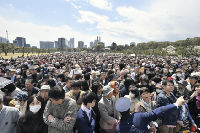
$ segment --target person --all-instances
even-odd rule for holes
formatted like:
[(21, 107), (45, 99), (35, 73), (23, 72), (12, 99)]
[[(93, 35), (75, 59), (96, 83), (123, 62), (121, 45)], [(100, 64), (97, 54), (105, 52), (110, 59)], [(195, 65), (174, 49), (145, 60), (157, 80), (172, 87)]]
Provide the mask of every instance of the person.
[(200, 127), (200, 83), (198, 83), (193, 87), (195, 88), (195, 92), (192, 94), (191, 98), (188, 103), (189, 110), (193, 119), (194, 119), (194, 121), (197, 125), (199, 129)]
[(76, 81), (72, 82), (71, 86), (72, 90), (70, 90), (70, 91), (66, 93), (66, 96), (71, 98), (75, 100), (77, 104), (79, 110), (80, 108), (82, 103), (83, 95), (85, 92), (81, 90), (81, 82), (79, 81)]
[(130, 111), (130, 99), (129, 99), (125, 97), (120, 97), (116, 102), (115, 107), (117, 111), (119, 111), (122, 116), (120, 121), (116, 128), (117, 133), (144, 133), (149, 132), (147, 126), (149, 122), (157, 120), (159, 118), (168, 117), (167, 113), (174, 110), (178, 110), (178, 107), (182, 105), (183, 104), (185, 100), (181, 96), (176, 102), (176, 103), (165, 106), (163, 106), (149, 112), (143, 113), (135, 113), (131, 115), (129, 111)]
[(120, 118), (119, 112), (117, 111), (116, 110), (114, 106), (115, 104), (115, 97), (113, 95), (113, 88), (112, 88), (108, 85), (103, 87), (103, 92), (102, 96), (103, 96), (99, 102), (98, 105), (99, 110), (101, 118), (100, 116), (100, 123), (99, 123), (101, 128), (100, 131), (102, 133), (114, 133), (115, 131), (115, 127), (117, 124)]
[(178, 116), (178, 120), (177, 122), (178, 124), (176, 128), (176, 132), (180, 132), (188, 130), (191, 130), (189, 129), (193, 126), (196, 130), (197, 128), (197, 126), (194, 121), (190, 113), (188, 106), (188, 104), (187, 104), (189, 100), (189, 95), (186, 95), (185, 98), (186, 99), (184, 104), (179, 108), (180, 110)]
[(16, 130), (17, 124), (19, 120), (21, 114), (19, 110), (18, 109), (14, 107), (4, 106), (3, 103), (3, 96), (4, 95), (0, 94), (0, 132), (3, 133), (17, 133)]
[(128, 89), (129, 89), (129, 95), (125, 95), (124, 97), (126, 97), (130, 99), (131, 103), (130, 108), (130, 112), (131, 114), (135, 112), (135, 108), (137, 103), (139, 102), (138, 97), (139, 93), (137, 88), (133, 85), (130, 85)]
[[(169, 104), (175, 103), (176, 99), (176, 98), (172, 92), (173, 92), (174, 88), (174, 84), (173, 80), (171, 80), (167, 79), (162, 82), (162, 84), (164, 89), (163, 89), (161, 93), (158, 94), (157, 99), (157, 107), (165, 106)], [(163, 133), (172, 133), (177, 124), (178, 118), (178, 112), (179, 111), (175, 110), (171, 112), (170, 113), (167, 118), (166, 116), (163, 120), (162, 118), (162, 124), (159, 128), (159, 131)]]
[(76, 131), (78, 133), (94, 133), (95, 131), (96, 115), (92, 108), (95, 106), (96, 100), (96, 94), (92, 92), (87, 92), (89, 93), (84, 94), (83, 98), (83, 102), (80, 109), (79, 110), (77, 114), (76, 125), (75, 123)]
[(26, 111), (27, 106), (28, 94), (26, 92), (22, 91), (21, 91), (17, 93), (17, 95), (13, 101), (16, 108), (18, 108), (22, 115), (24, 115)]
[(39, 90), (40, 95), (42, 98), (46, 106), (47, 101), (49, 100), (48, 93), (50, 89), (50, 86), (48, 85), (42, 85), (40, 91)]
[(65, 86), (63, 88), (65, 91), (65, 93), (69, 92), (71, 89), (72, 78), (68, 77), (65, 78), (66, 82), (65, 80)]
[(12, 81), (6, 78), (2, 77), (0, 77), (0, 95), (1, 93), (4, 97), (4, 105), (7, 105), (8, 106), (10, 101), (14, 99), (14, 98), (17, 94), (17, 93), (21, 91), (21, 90), (14, 85), (14, 83), (12, 83)]
[(34, 80), (32, 79), (27, 79), (25, 82), (25, 88), (22, 89), (22, 91), (26, 91), (28, 93), (28, 97), (32, 96), (33, 95), (38, 93), (39, 92), (39, 88), (35, 87), (34, 86)]
[(92, 85), (92, 93), (93, 91), (96, 95), (96, 103), (94, 107), (93, 108), (94, 111), (96, 115), (96, 120), (97, 122), (95, 124), (95, 132), (98, 133), (99, 131), (100, 125), (99, 124), (100, 118), (100, 114), (98, 106), (98, 102), (101, 100), (102, 96), (102, 85), (96, 82), (95, 81)]
[(43, 113), (45, 106), (41, 96), (38, 96), (34, 95), (30, 97), (29, 98), (27, 102), (27, 106), (25, 115), (22, 116), (19, 120), (17, 128), (17, 132), (20, 133), (47, 133), (48, 129), (46, 124), (43, 121)]
[[(148, 89), (149, 88), (143, 87), (139, 89), (139, 93), (141, 98), (139, 99), (141, 99), (140, 102), (137, 103), (135, 108), (135, 112), (148, 112), (156, 108), (156, 101), (151, 101), (150, 93)], [(156, 127), (159, 125), (155, 122), (150, 122), (149, 125), (149, 131), (154, 132), (156, 131)]]
[(48, 125), (48, 133), (71, 133), (73, 132), (73, 128), (77, 117), (77, 106), (75, 100), (72, 99), (68, 97), (65, 97), (65, 90), (59, 86), (55, 86), (49, 90), (49, 100), (47, 104), (44, 112), (43, 117), (44, 122)]

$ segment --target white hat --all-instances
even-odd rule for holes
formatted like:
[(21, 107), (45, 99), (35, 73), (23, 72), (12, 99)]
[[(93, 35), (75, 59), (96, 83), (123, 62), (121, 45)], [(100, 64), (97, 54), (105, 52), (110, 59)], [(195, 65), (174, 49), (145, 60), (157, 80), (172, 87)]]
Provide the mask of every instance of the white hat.
[(115, 106), (116, 110), (120, 112), (124, 112), (128, 110), (130, 107), (130, 103), (131, 105), (130, 99), (125, 97), (122, 97), (120, 98), (116, 101)]
[(50, 90), (50, 86), (48, 85), (42, 85), (42, 86), (40, 90)]

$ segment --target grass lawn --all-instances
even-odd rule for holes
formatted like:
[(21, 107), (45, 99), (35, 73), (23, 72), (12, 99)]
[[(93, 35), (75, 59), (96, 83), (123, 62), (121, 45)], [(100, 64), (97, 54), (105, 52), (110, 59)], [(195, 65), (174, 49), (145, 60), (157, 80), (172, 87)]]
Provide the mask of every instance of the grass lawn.
[[(16, 58), (19, 56), (22, 56), (24, 54), (22, 53), (18, 53), (12, 54), (14, 53), (8, 53), (6, 57), (4, 53), (1, 53), (0, 56), (1, 56), (5, 59), (10, 59), (11, 57)], [(34, 55), (38, 55), (37, 53), (32, 53), (34, 54), (30, 53), (28, 54), (29, 56)], [(39, 55), (44, 55), (49, 54), (47, 53), (40, 53)], [(24, 53), (25, 58), (27, 55), (27, 53)]]

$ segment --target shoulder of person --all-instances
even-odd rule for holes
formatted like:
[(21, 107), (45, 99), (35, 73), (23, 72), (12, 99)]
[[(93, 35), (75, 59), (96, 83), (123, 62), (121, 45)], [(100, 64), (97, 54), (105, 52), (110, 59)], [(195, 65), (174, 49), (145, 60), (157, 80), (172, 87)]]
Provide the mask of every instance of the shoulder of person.
[(8, 111), (9, 112), (20, 113), (18, 109), (14, 107), (6, 106), (4, 106), (7, 112)]

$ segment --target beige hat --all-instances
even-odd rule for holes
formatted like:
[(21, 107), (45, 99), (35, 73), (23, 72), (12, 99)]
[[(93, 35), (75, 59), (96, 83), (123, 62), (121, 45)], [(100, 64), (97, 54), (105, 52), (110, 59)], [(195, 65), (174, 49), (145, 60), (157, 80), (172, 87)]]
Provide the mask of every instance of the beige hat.
[(112, 88), (108, 85), (107, 85), (103, 87), (103, 92), (102, 96), (106, 96), (110, 94), (108, 93), (110, 93), (115, 89)]
[(41, 90), (40, 88), (40, 92), (42, 90), (50, 90), (50, 86), (48, 85), (42, 85)]

